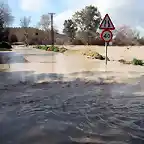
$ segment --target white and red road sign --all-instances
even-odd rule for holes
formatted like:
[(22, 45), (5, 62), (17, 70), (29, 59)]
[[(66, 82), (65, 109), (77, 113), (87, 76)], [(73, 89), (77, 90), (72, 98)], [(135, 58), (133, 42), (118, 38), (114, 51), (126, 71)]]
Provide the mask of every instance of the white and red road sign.
[(113, 35), (111, 31), (109, 30), (104, 30), (101, 34), (100, 36), (102, 40), (104, 40), (106, 42), (110, 42), (112, 39)]
[(106, 14), (99, 27), (99, 29), (103, 29), (114, 30), (115, 28), (108, 14)]
[(106, 54), (105, 52), (106, 56), (105, 54), (106, 66), (107, 64), (107, 48), (108, 44), (112, 39), (113, 35), (111, 31), (109, 30), (114, 30), (115, 28), (108, 14), (106, 14), (99, 27), (99, 29), (103, 29), (103, 30), (100, 36), (102, 40), (106, 41), (105, 42), (105, 44)]
[(103, 30), (100, 36), (102, 40), (104, 40), (106, 42), (110, 42), (112, 39), (113, 35), (111, 31), (109, 30), (114, 30), (115, 28), (108, 14), (106, 14), (99, 27), (99, 29), (103, 29)]

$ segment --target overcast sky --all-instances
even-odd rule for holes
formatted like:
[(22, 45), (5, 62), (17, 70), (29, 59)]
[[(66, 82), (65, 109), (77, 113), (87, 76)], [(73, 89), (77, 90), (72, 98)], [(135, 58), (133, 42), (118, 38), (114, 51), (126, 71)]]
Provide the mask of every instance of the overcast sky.
[(54, 17), (55, 24), (59, 31), (62, 31), (63, 25), (64, 20), (70, 18), (72, 14), (76, 11), (81, 9), (88, 5), (92, 5), (97, 6), (103, 17), (107, 12), (109, 14), (115, 26), (124, 25), (129, 25), (133, 27), (137, 28), (142, 32), (140, 33), (144, 34), (144, 29), (143, 31), (144, 25), (144, 15), (143, 17), (144, 10), (143, 6), (144, 4), (144, 0), (119, 0), (121, 1), (113, 0), (7, 0), (12, 10), (13, 14), (15, 18), (14, 26), (19, 26), (19, 19), (24, 16), (31, 16), (32, 21), (30, 25), (35, 26), (39, 20), (41, 15), (47, 13), (52, 12), (56, 13), (55, 18)]

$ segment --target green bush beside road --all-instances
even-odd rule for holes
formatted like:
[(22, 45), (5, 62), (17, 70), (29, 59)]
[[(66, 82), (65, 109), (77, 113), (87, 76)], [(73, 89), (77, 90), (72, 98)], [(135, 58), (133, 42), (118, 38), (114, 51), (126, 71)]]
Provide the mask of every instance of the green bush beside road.
[[(105, 60), (105, 57), (100, 54), (97, 52), (89, 50), (90, 51), (87, 51), (81, 54), (88, 57), (87, 58), (95, 59), (104, 60)], [(107, 59), (109, 61), (110, 61), (108, 57)]]
[(134, 58), (132, 61), (132, 64), (135, 65), (139, 65), (143, 66), (144, 64), (143, 60), (138, 59)]
[(7, 42), (2, 41), (1, 43), (0, 41), (0, 51), (10, 51), (12, 48), (12, 46)]
[(39, 45), (34, 48), (45, 50), (48, 51), (58, 52), (63, 53), (66, 51), (67, 51), (67, 49), (63, 47), (54, 46), (50, 46), (44, 45), (46, 46)]
[(137, 65), (142, 66), (144, 65), (144, 61), (139, 59), (133, 58), (133, 60), (131, 61), (127, 61), (123, 59), (118, 60), (120, 63), (127, 64)]
[(47, 50), (49, 48), (46, 46), (42, 46), (40, 45), (35, 47), (38, 49)]

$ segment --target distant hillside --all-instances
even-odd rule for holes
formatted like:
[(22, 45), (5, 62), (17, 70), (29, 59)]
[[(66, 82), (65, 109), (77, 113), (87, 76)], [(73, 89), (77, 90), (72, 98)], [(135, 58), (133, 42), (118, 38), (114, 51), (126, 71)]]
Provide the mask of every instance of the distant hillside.
[[(25, 29), (25, 28), (16, 27), (12, 28), (13, 27), (9, 28), (8, 29), (9, 35), (8, 37), (10, 42), (24, 42), (25, 37), (24, 36), (26, 30), (28, 34), (28, 42), (30, 43), (37, 42), (35, 43), (50, 44), (51, 42), (51, 35), (50, 31), (48, 32), (46, 32), (42, 30), (30, 27)], [(63, 35), (65, 34), (60, 34), (55, 32), (54, 37), (55, 35), (55, 42), (62, 42), (66, 40), (67, 40), (67, 36)]]

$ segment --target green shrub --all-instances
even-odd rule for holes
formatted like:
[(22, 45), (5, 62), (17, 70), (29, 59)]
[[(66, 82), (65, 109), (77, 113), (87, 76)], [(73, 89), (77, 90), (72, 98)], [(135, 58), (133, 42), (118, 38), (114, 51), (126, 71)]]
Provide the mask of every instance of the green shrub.
[(43, 51), (44, 50), (47, 50), (49, 48), (46, 46), (42, 46)]
[(33, 48), (41, 49), (41, 46), (38, 45)]
[(59, 47), (55, 46), (50, 46), (49, 49), (50, 51), (59, 52)]
[(11, 48), (13, 47), (7, 42), (6, 42), (2, 41), (4, 42), (0, 42), (0, 48), (12, 49)]
[(47, 50), (48, 48), (48, 46), (43, 46), (39, 45), (35, 47), (38, 49)]
[(59, 52), (59, 48), (55, 47), (54, 50), (54, 52)]
[(51, 46), (49, 47), (50, 51), (54, 51), (54, 46)]
[(0, 51), (13, 51), (10, 49), (4, 48), (0, 48)]
[(132, 61), (132, 64), (135, 65), (141, 65), (141, 66), (144, 64), (143, 60), (137, 59), (135, 57)]
[(59, 48), (59, 52), (61, 53), (65, 53), (63, 52), (67, 51), (67, 49), (63, 47), (61, 48)]
[(117, 60), (121, 63), (126, 64), (131, 64), (132, 62), (131, 61), (127, 61), (123, 59), (119, 59), (121, 60)]
[(58, 52), (62, 53), (66, 51), (67, 49), (63, 47), (61, 48), (60, 48), (57, 46), (43, 46), (39, 45), (33, 48), (35, 48), (45, 50), (51, 51)]
[(40, 49), (40, 46), (35, 47), (38, 49)]
[(140, 45), (144, 45), (144, 37), (143, 37), (139, 39), (138, 38), (138, 42)]
[[(83, 53), (81, 53), (89, 58), (94, 59), (104, 60), (105, 58), (105, 57), (98, 53), (90, 50), (88, 51), (87, 51)], [(107, 60), (110, 61), (108, 57), (107, 56)]]

